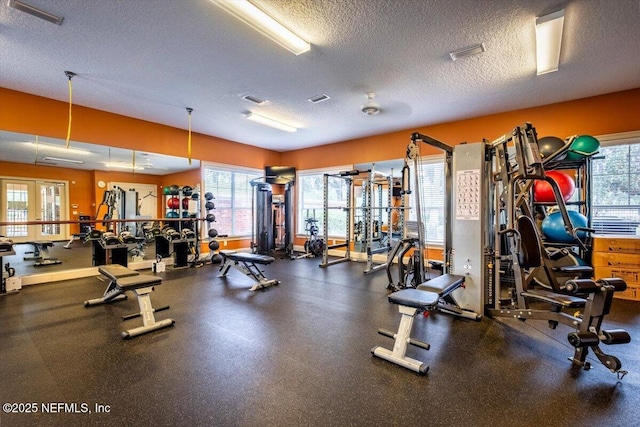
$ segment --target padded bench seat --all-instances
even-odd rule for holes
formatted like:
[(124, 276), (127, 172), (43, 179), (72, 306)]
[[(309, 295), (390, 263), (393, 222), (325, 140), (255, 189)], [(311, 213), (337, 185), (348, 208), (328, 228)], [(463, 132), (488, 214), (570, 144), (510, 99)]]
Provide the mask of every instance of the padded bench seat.
[(125, 291), (139, 288), (144, 287), (155, 286), (161, 284), (162, 279), (158, 277), (150, 275), (138, 275), (132, 276), (122, 277), (118, 279), (117, 284), (121, 289)]
[(417, 289), (424, 291), (433, 292), (437, 294), (441, 297), (447, 295), (462, 285), (465, 280), (464, 276), (449, 274), (443, 274), (418, 285)]
[(432, 310), (437, 304), (439, 297), (437, 293), (409, 288), (392, 293), (388, 297), (389, 302), (422, 310)]
[(237, 261), (244, 261), (256, 263), (265, 265), (273, 263), (275, 260), (275, 258), (267, 255), (255, 254), (243, 252), (221, 252), (221, 256)]
[(101, 274), (112, 280), (117, 280), (121, 278), (132, 276), (137, 276), (141, 274), (138, 272), (118, 264), (111, 264), (109, 265), (104, 265), (99, 267), (98, 270)]

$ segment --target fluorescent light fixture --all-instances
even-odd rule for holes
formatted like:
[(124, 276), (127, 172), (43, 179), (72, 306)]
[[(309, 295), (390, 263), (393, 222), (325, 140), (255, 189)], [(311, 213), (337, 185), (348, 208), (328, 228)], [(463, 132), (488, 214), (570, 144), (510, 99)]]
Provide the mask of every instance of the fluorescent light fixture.
[(125, 162), (120, 163), (116, 162), (108, 162), (103, 164), (108, 168), (132, 169), (137, 170), (144, 170), (144, 166), (136, 165), (134, 168), (133, 164), (129, 163), (123, 163)]
[(45, 157), (41, 160), (43, 161), (47, 161), (62, 162), (77, 164), (82, 164), (85, 162), (78, 160), (70, 159), (54, 157)]
[(247, 119), (270, 127), (288, 132), (293, 132), (297, 131), (297, 128), (280, 122), (251, 112), (246, 115)]
[(22, 11), (36, 17), (60, 26), (64, 18), (55, 15), (33, 6), (28, 4), (23, 1), (19, 0), (9, 0), (9, 7)]
[(480, 43), (480, 44), (448, 53), (453, 61), (480, 54), (486, 51), (484, 43)]
[(558, 71), (561, 47), (564, 17), (564, 8), (550, 14), (536, 18), (536, 43), (537, 65), (537, 75)]
[(253, 28), (290, 51), (296, 55), (299, 55), (310, 50), (310, 44), (296, 35), (277, 21), (258, 8), (247, 0), (210, 0), (215, 4)]
[(64, 153), (84, 155), (88, 155), (92, 153), (88, 150), (73, 148), (66, 148), (62, 146), (47, 144), (31, 142), (27, 142), (27, 144), (39, 150), (43, 150), (59, 152)]

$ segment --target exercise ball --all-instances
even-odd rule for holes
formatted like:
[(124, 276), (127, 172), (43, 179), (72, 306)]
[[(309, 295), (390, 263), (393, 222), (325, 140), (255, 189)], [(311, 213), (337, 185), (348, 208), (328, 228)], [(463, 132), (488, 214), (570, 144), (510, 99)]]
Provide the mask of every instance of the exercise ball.
[(192, 200), (194, 200), (194, 201), (199, 199), (199, 194), (197, 193), (192, 193), (191, 196)]
[(188, 198), (183, 198), (181, 204), (182, 202), (182, 209), (187, 210), (189, 209), (189, 203), (190, 199), (187, 197)]
[(170, 211), (166, 213), (166, 217), (169, 218), (179, 218), (179, 213), (174, 211)]
[[(561, 138), (553, 136), (548, 136), (539, 139), (538, 141), (539, 151), (544, 160), (562, 149), (565, 145), (565, 142)], [(567, 153), (566, 152), (553, 159), (559, 161), (566, 157)]]
[(180, 187), (177, 185), (171, 185), (169, 188), (169, 194), (172, 195), (178, 195), (180, 191)]
[(180, 206), (180, 202), (178, 198), (176, 197), (172, 197), (167, 199), (167, 207), (170, 209), (178, 209)]
[(183, 186), (182, 189), (182, 194), (185, 196), (191, 196), (192, 192), (193, 192), (193, 188), (189, 186)]
[(600, 143), (597, 139), (592, 136), (586, 135), (580, 135), (573, 141), (570, 147), (566, 158), (567, 160), (576, 161), (582, 160), (584, 157), (588, 157), (594, 155), (599, 151), (600, 147)]
[(163, 194), (164, 195), (168, 195), (170, 194), (170, 190), (168, 186), (164, 186), (162, 190)]
[[(571, 198), (575, 191), (575, 182), (573, 178), (567, 174), (559, 171), (549, 171), (545, 174), (554, 180), (557, 184), (562, 195), (564, 201), (567, 201)], [(540, 180), (536, 180), (533, 187), (534, 195), (534, 201), (540, 203), (556, 203), (553, 191), (551, 185), (546, 181)]]
[(187, 211), (183, 211), (182, 213), (182, 217), (184, 218), (188, 218), (190, 217), (190, 213)]
[[(574, 238), (566, 231), (562, 216), (560, 211), (556, 211), (545, 218), (541, 224), (542, 232), (548, 241), (555, 243), (574, 243)], [(573, 227), (587, 227), (588, 223), (587, 218), (583, 215), (576, 211), (567, 211)], [(576, 234), (581, 240), (587, 237), (586, 231), (580, 231)]]

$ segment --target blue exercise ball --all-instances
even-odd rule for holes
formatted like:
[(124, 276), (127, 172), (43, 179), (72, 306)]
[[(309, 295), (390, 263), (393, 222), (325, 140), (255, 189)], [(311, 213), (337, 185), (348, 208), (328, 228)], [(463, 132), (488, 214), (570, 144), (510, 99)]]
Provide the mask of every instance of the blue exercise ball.
[[(574, 243), (574, 238), (565, 229), (563, 219), (560, 211), (556, 211), (545, 218), (542, 222), (542, 232), (549, 242), (558, 243)], [(569, 210), (568, 213), (570, 219), (574, 227), (587, 227), (588, 221), (586, 217), (578, 212)], [(577, 234), (580, 239), (583, 239), (587, 237), (587, 233), (584, 231), (579, 231)]]
[(166, 218), (179, 218), (180, 216), (178, 212), (174, 211), (169, 211), (167, 212), (166, 213)]

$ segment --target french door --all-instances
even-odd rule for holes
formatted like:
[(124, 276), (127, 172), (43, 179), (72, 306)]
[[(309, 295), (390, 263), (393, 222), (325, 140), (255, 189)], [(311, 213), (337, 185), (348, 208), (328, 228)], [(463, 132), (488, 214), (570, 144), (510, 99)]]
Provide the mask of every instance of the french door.
[[(48, 181), (24, 179), (2, 179), (0, 198), (2, 205), (0, 216), (2, 222), (47, 221), (62, 221), (67, 219), (67, 183)], [(68, 224), (43, 224), (41, 225), (11, 225), (0, 227), (0, 234), (12, 239), (15, 243), (39, 240), (66, 240), (68, 236)]]

